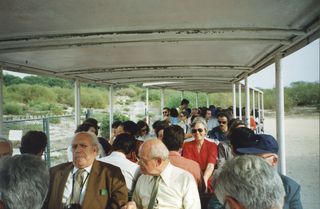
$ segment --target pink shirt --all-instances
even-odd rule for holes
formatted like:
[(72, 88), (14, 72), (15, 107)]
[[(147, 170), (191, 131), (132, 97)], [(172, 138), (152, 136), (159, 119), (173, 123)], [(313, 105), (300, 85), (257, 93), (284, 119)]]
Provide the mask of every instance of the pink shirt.
[(179, 152), (175, 151), (170, 151), (169, 154), (169, 159), (171, 163), (172, 164), (177, 167), (181, 168), (191, 173), (194, 177), (198, 185), (199, 185), (203, 182), (201, 180), (202, 176), (199, 164), (196, 162), (192, 160), (182, 157)]

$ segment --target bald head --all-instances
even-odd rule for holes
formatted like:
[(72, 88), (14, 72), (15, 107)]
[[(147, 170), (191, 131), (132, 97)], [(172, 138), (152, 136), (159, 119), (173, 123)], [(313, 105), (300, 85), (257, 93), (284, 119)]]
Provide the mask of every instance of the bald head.
[(160, 175), (160, 174), (165, 168), (169, 162), (169, 152), (168, 150), (161, 140), (156, 139), (152, 139), (145, 142), (141, 145), (139, 153), (140, 158), (139, 163), (141, 170), (142, 174), (152, 175), (157, 176), (155, 175)]

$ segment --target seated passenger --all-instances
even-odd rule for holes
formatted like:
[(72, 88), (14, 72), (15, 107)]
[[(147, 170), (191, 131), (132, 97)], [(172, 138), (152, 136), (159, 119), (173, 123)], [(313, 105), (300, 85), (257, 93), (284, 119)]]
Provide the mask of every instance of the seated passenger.
[(191, 173), (194, 177), (198, 185), (199, 191), (202, 191), (204, 186), (203, 184), (203, 180), (201, 171), (200, 167), (198, 163), (192, 160), (182, 157), (180, 153), (181, 151), (184, 138), (184, 135), (183, 130), (180, 126), (176, 125), (172, 125), (164, 129), (163, 142), (165, 144), (169, 151), (169, 157), (170, 163)]
[(135, 151), (135, 138), (128, 134), (124, 133), (117, 136), (112, 146), (113, 150), (111, 154), (108, 156), (99, 159), (99, 162), (100, 161), (111, 164), (120, 168), (125, 179), (126, 183), (129, 193), (132, 193), (134, 189), (135, 184), (140, 174), (139, 165), (127, 159), (126, 156), (127, 155)]
[(276, 170), (270, 167), (265, 161), (258, 157), (254, 156), (240, 156), (242, 157), (237, 157), (227, 162), (222, 169), (222, 170), (217, 179), (217, 184), (215, 190), (216, 195), (221, 204), (225, 206), (225, 208), (236, 209), (282, 209), (285, 194), (284, 189), (281, 183), (281, 179)]
[(0, 137), (0, 158), (4, 156), (12, 156), (13, 152), (12, 142), (9, 140), (1, 136)]
[(29, 131), (22, 137), (21, 141), (21, 145), (20, 150), (21, 154), (31, 154), (36, 155), (40, 157), (42, 156), (44, 151), (47, 144), (47, 137), (45, 133), (40, 131)]
[(196, 183), (193, 176), (188, 172), (171, 164), (169, 160), (169, 151), (161, 141), (156, 139), (150, 140), (143, 143), (140, 149), (140, 158), (139, 163), (142, 174), (139, 178), (133, 194), (132, 202), (128, 202), (124, 208), (129, 209), (155, 208), (188, 209), (199, 209), (201, 208), (199, 195)]

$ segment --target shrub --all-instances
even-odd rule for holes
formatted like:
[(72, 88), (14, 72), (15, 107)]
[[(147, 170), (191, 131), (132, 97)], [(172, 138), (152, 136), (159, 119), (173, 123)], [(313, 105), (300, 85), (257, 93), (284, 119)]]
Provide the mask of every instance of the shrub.
[[(109, 117), (109, 113), (106, 113), (102, 119), (100, 130), (101, 132), (101, 136), (103, 136), (105, 138), (109, 138), (109, 130), (110, 124)], [(113, 121), (119, 121), (123, 122), (124, 121), (129, 120), (129, 117), (119, 112), (114, 112), (113, 115)]]
[(21, 115), (23, 112), (23, 108), (21, 104), (12, 102), (10, 102), (5, 104), (4, 105), (4, 114), (13, 115)]

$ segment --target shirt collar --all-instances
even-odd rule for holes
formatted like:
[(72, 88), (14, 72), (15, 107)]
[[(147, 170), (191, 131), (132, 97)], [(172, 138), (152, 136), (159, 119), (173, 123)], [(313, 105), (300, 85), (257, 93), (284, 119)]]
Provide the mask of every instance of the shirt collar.
[(114, 156), (117, 157), (115, 156), (119, 157), (126, 158), (125, 154), (121, 152), (117, 151), (112, 151), (112, 153), (108, 156)]
[(172, 164), (169, 162), (165, 169), (164, 169), (160, 175), (165, 184), (169, 186), (170, 185), (171, 175), (173, 168)]
[[(90, 174), (92, 167), (92, 165), (89, 166), (84, 168), (87, 173)], [(77, 172), (78, 168), (74, 167), (73, 166), (72, 174), (75, 174)]]

